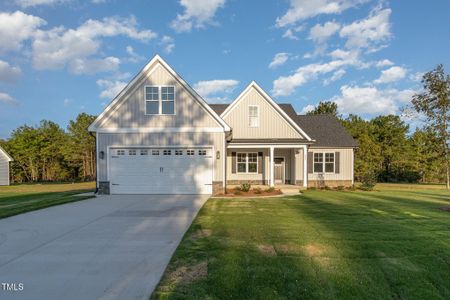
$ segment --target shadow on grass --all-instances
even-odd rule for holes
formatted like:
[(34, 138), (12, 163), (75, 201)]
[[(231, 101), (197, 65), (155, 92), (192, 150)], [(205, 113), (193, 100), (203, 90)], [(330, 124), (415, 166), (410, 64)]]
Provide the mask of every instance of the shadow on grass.
[(46, 208), (57, 205), (89, 199), (95, 196), (78, 196), (76, 195), (85, 192), (89, 192), (92, 190), (78, 191), (56, 192), (26, 194), (24, 195), (13, 195), (0, 197), (0, 219), (40, 209)]
[[(206, 298), (229, 299), (249, 299), (306, 298), (310, 299), (347, 298), (440, 298), (445, 299), (450, 297), (450, 274), (448, 270), (450, 263), (450, 250), (449, 221), (446, 215), (428, 212), (429, 207), (437, 204), (411, 202), (410, 191), (404, 195), (389, 196), (382, 193), (315, 192), (308, 192), (296, 199), (258, 200), (209, 200), (187, 233), (172, 259), (165, 276), (153, 296), (154, 299)], [(189, 266), (202, 261), (208, 261), (208, 276), (193, 282), (179, 282), (171, 280), (170, 274), (182, 266)], [(212, 229), (213, 233), (210, 237), (193, 240), (189, 237), (199, 229)], [(402, 211), (411, 203), (412, 214), (406, 214)], [(267, 251), (257, 250), (263, 245)]]

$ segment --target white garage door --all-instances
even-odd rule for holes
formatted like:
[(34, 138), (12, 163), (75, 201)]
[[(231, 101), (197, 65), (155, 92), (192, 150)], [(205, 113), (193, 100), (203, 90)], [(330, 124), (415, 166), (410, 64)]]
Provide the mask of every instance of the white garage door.
[(110, 148), (109, 173), (111, 192), (113, 194), (212, 194), (212, 189), (213, 168), (212, 163), (212, 150), (209, 148)]

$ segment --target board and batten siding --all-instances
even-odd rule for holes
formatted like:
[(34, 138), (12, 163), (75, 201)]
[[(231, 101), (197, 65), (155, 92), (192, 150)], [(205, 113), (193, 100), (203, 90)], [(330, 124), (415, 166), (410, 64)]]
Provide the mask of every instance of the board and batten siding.
[[(105, 153), (103, 160), (98, 157), (98, 181), (107, 181), (107, 161), (108, 159), (107, 150), (109, 146), (121, 146), (125, 148), (128, 146), (136, 146), (149, 147), (153, 146), (157, 147), (184, 146), (212, 146), (214, 147), (212, 155), (213, 155), (214, 174), (213, 181), (222, 181), (223, 169), (223, 160), (225, 156), (223, 152), (225, 138), (223, 132), (212, 133), (188, 132), (184, 133), (97, 133), (97, 146), (98, 144), (97, 155), (102, 151)], [(218, 151), (220, 152), (220, 157), (218, 160), (215, 153)]]
[[(220, 127), (216, 120), (196, 101), (191, 93), (162, 65), (158, 63), (149, 69), (155, 69), (149, 75), (145, 75), (135, 83), (123, 97), (126, 98), (118, 102), (115, 108), (108, 113), (105, 120), (100, 126), (102, 128), (136, 128), (143, 127), (162, 128), (185, 127)], [(146, 85), (171, 86), (175, 86), (175, 115), (145, 115), (145, 107), (144, 88)]]
[(10, 184), (9, 171), (9, 159), (0, 151), (0, 185), (8, 185)]
[[(300, 133), (293, 128), (284, 118), (255, 88), (251, 88), (236, 104), (224, 118), (225, 122), (233, 129), (233, 139), (239, 139), (278, 138), (292, 138), (299, 139), (303, 138)], [(259, 107), (259, 127), (249, 127), (249, 105), (255, 105)]]
[(339, 152), (339, 164), (340, 170), (339, 168), (339, 173), (324, 173), (322, 178), (321, 174), (314, 173), (308, 173), (308, 180), (328, 180), (332, 181), (337, 180), (352, 180), (353, 172), (353, 149), (337, 148), (319, 148), (321, 149), (310, 148), (307, 153), (316, 153), (321, 152), (319, 153)]

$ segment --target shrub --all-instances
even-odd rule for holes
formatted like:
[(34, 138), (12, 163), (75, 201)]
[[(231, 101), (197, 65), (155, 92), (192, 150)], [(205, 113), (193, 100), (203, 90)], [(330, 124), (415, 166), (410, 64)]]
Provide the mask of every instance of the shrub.
[(332, 190), (332, 188), (326, 185), (325, 185), (324, 189), (327, 190)]
[(255, 188), (253, 188), (254, 195), (255, 194), (261, 194), (262, 191), (261, 188), (257, 187)]
[(345, 188), (345, 186), (340, 185), (338, 186), (337, 187), (338, 192), (339, 191), (343, 191)]
[(274, 191), (276, 189), (274, 187), (270, 187), (266, 189), (265, 192), (270, 193)]
[(360, 188), (365, 191), (372, 191), (376, 184), (376, 178), (374, 174), (375, 173), (368, 171), (370, 172), (365, 173), (362, 178), (362, 184)]
[(314, 187), (308, 187), (307, 190), (315, 190), (318, 188)]
[(240, 190), (244, 192), (248, 192), (250, 189), (251, 188), (251, 184), (247, 183), (243, 183), (242, 185), (241, 183)]

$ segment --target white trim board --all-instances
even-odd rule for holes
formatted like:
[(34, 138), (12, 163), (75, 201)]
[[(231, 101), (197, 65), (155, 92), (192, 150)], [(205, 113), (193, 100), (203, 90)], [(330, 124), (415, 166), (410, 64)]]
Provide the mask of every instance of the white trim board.
[(0, 153), (1, 153), (7, 158), (8, 162), (14, 161), (14, 160), (0, 145)]
[(297, 123), (292, 120), (266, 92), (253, 80), (244, 90), (225, 110), (220, 116), (225, 119), (232, 110), (236, 107), (238, 102), (242, 100), (247, 93), (253, 88), (257, 90), (270, 105), (275, 108), (275, 109), (289, 124), (292, 128), (298, 132), (309, 141), (314, 141), (299, 127)]
[(97, 133), (180, 133), (201, 132), (205, 133), (224, 132), (224, 128), (204, 127), (154, 127), (150, 128), (101, 128), (96, 130)]
[[(173, 68), (168, 65), (157, 53), (147, 64), (125, 87), (110, 103), (104, 110), (88, 128), (89, 131), (96, 131), (101, 123), (104, 123), (111, 115), (106, 116), (108, 112), (112, 110), (112, 114), (116, 110), (119, 105), (119, 101), (124, 100), (123, 96), (138, 82), (142, 80), (141, 78), (152, 73), (158, 66), (163, 66), (193, 97), (201, 106), (205, 110), (206, 110), (225, 131), (230, 131), (231, 129), (221, 117), (215, 113), (197, 92), (180, 76), (175, 72)], [(148, 73), (149, 69), (156, 63), (158, 64), (154, 67)]]

